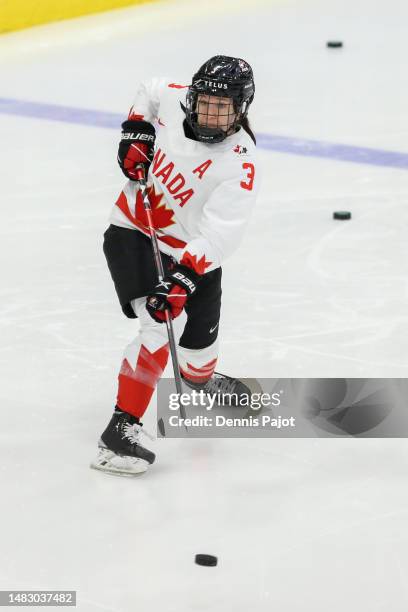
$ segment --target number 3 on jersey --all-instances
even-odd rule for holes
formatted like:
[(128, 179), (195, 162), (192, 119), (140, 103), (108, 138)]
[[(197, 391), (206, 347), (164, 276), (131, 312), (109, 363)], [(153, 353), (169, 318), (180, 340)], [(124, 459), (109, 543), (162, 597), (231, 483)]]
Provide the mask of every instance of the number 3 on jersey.
[(255, 176), (255, 169), (254, 164), (246, 162), (242, 164), (244, 170), (247, 170), (247, 181), (242, 181), (240, 182), (240, 186), (244, 189), (251, 191), (252, 190)]

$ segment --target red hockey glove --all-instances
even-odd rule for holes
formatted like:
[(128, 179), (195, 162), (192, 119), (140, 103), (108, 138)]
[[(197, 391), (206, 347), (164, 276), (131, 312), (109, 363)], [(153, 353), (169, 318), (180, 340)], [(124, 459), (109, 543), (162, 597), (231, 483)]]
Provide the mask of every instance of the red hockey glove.
[(122, 134), (117, 157), (119, 165), (126, 177), (132, 180), (137, 180), (137, 176), (136, 165), (143, 164), (146, 176), (154, 154), (155, 130), (152, 124), (141, 120), (127, 120), (122, 125)]
[(168, 272), (164, 279), (157, 284), (154, 289), (148, 296), (146, 300), (146, 307), (152, 318), (161, 323), (166, 321), (165, 310), (169, 309), (173, 319), (180, 315), (185, 305), (187, 300), (196, 290), (200, 277), (195, 271), (185, 266), (178, 265)]

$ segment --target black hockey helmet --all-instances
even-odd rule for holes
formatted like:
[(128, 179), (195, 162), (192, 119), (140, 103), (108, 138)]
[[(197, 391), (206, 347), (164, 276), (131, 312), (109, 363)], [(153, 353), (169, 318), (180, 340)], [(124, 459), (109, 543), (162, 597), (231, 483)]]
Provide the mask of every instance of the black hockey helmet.
[[(196, 137), (200, 141), (208, 143), (215, 143), (223, 141), (227, 136), (237, 131), (242, 121), (246, 116), (250, 105), (254, 97), (255, 88), (252, 69), (250, 65), (242, 59), (221, 55), (217, 55), (205, 62), (193, 77), (192, 83), (189, 87), (186, 100), (186, 118)], [(234, 112), (227, 115), (214, 104), (207, 105), (208, 112), (207, 121), (200, 108), (200, 124), (199, 119), (198, 99), (200, 95), (209, 96), (215, 96), (232, 99)], [(215, 112), (219, 113), (219, 121), (214, 121)], [(211, 123), (208, 118), (211, 113)]]

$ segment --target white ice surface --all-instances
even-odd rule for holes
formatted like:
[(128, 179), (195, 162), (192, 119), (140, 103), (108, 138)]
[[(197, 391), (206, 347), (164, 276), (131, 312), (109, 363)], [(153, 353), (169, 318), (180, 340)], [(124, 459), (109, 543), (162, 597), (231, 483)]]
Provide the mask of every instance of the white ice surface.
[[(305, 440), (161, 440), (152, 445), (159, 458), (149, 473), (133, 481), (106, 476), (87, 469), (99, 434), (111, 413), (122, 349), (135, 332), (135, 323), (121, 317), (100, 246), (110, 208), (124, 181), (115, 161), (118, 134), (112, 130), (0, 115), (2, 153), (0, 167), (2, 223), (0, 229), (2, 280), (0, 291), (1, 453), (0, 589), (77, 589), (79, 612), (263, 612), (274, 610), (281, 612), (399, 612), (408, 608), (407, 483), (408, 455), (406, 440), (317, 439)], [(254, 66), (258, 89), (252, 115), (256, 131), (407, 152), (407, 3), (397, 0), (316, 0), (238, 3), (225, 0), (211, 3), (184, 2), (149, 5), (8, 35), (0, 39), (1, 96), (126, 113), (138, 79), (157, 73), (186, 80), (202, 61), (216, 52), (246, 57)], [(407, 257), (408, 171), (261, 151), (264, 177), (259, 203), (242, 247), (225, 266), (220, 370), (239, 375), (279, 377), (406, 377), (408, 372)], [(195, 552), (218, 554), (218, 568), (201, 568), (192, 563)], [(331, 217), (334, 209), (352, 210), (352, 222), (336, 223)], [(344, 39), (344, 50), (331, 52), (324, 47), (328, 38)], [(153, 408), (147, 415), (146, 426), (154, 427)]]

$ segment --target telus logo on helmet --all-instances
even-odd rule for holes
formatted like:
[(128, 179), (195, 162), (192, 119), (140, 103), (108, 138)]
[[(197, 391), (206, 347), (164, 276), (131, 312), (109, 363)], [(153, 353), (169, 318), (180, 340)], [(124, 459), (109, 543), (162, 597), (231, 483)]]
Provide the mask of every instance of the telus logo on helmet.
[(221, 89), (228, 89), (228, 84), (226, 83), (222, 83), (210, 81), (203, 81), (204, 85), (207, 87), (209, 87)]

